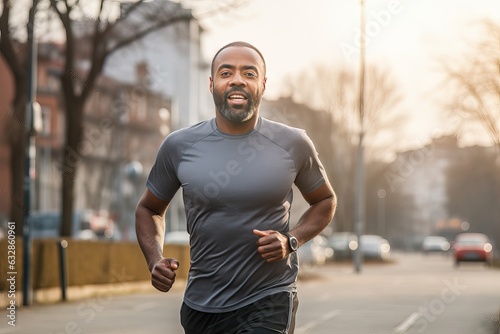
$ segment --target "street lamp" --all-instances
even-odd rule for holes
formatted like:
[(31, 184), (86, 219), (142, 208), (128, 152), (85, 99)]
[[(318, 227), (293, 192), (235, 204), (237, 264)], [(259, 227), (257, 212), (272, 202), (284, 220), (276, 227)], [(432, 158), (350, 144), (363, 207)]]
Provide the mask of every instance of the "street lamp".
[(379, 235), (386, 237), (385, 234), (385, 199), (387, 194), (385, 189), (380, 189), (377, 191), (378, 203), (378, 231)]
[(39, 0), (33, 0), (32, 7), (30, 8), (27, 27), (27, 52), (28, 56), (27, 67), (27, 97), (25, 122), (27, 130), (26, 151), (24, 189), (24, 205), (23, 238), (23, 305), (27, 306), (31, 304), (31, 251), (32, 247), (30, 215), (31, 206), (32, 170), (36, 156), (35, 138), (33, 133), (34, 129), (34, 111), (36, 91), (36, 65), (37, 63), (36, 50), (34, 39), (34, 32), (35, 16), (36, 10)]
[(361, 271), (362, 257), (360, 238), (364, 227), (365, 213), (364, 204), (365, 206), (364, 173), (364, 105), (365, 68), (365, 7), (364, 0), (360, 0), (360, 62), (359, 66), (360, 70), (358, 103), (359, 111), (359, 140), (357, 150), (355, 182), (356, 187), (355, 190), (355, 232), (358, 242), (358, 247), (354, 254), (354, 262), (355, 270), (358, 274)]

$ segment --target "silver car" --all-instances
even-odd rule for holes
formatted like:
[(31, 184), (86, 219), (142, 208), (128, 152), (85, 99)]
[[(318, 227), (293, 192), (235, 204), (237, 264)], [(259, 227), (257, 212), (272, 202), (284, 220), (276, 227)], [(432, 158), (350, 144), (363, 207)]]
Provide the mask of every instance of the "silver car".
[(443, 253), (448, 251), (449, 249), (450, 251), (450, 244), (446, 238), (442, 236), (428, 236), (426, 237), (425, 237), (422, 243), (422, 251), (426, 254), (433, 252)]
[(362, 235), (360, 238), (360, 249), (364, 257), (372, 259), (387, 260), (390, 256), (390, 245), (388, 241), (382, 237), (378, 235)]

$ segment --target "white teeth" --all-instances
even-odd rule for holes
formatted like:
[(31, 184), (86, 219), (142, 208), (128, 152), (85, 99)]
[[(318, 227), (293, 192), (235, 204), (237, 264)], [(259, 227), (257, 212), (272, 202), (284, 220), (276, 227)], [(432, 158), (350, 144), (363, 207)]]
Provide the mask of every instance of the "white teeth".
[(232, 99), (242, 99), (246, 98), (242, 95), (233, 95), (228, 98)]

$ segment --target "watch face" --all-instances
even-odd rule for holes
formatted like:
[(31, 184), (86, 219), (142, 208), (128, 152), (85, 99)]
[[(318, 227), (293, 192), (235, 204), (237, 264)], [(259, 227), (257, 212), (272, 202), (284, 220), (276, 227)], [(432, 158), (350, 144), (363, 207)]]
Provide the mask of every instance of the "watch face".
[(298, 246), (298, 240), (294, 237), (290, 235), (288, 235), (289, 239), (290, 246), (293, 251), (297, 250)]

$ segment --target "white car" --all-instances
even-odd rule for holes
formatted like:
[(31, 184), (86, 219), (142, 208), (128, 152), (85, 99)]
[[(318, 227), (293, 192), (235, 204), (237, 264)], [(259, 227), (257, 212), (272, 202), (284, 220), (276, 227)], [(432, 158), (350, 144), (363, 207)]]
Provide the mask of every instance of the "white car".
[(357, 238), (355, 234), (350, 232), (336, 232), (331, 236), (330, 236), (328, 240), (330, 245), (334, 252), (334, 256), (336, 260), (347, 259), (351, 259), (353, 252), (358, 248), (358, 243)]
[(390, 245), (388, 241), (382, 237), (378, 235), (362, 235), (360, 238), (360, 250), (364, 257), (374, 259), (385, 260), (390, 257)]
[(422, 245), (422, 251), (423, 251), (425, 255), (431, 252), (437, 252), (441, 253), (446, 252), (451, 249), (450, 248), (450, 244), (446, 238), (441, 236), (428, 236), (424, 238)]
[(327, 260), (332, 258), (334, 254), (333, 249), (329, 246), (328, 241), (325, 237), (321, 236), (316, 236), (316, 237), (302, 245), (298, 250), (299, 261), (300, 265), (311, 266), (317, 265), (321, 265), (325, 264)]

